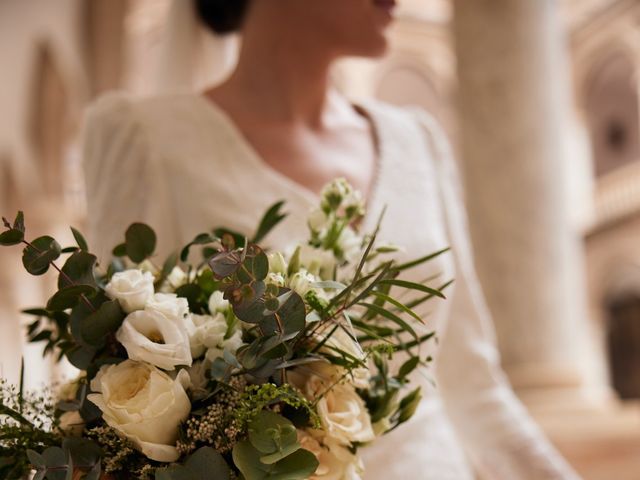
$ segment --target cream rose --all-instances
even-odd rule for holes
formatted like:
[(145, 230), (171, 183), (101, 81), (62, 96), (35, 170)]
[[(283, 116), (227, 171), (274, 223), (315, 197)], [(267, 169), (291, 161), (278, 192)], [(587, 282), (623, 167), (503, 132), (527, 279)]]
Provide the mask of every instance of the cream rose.
[(308, 365), (290, 374), (290, 379), (302, 392), (308, 399), (316, 401), (317, 410), (322, 426), (328, 437), (345, 446), (355, 442), (363, 443), (371, 441), (375, 438), (371, 423), (371, 418), (362, 399), (355, 390), (354, 386), (346, 380), (335, 384), (342, 376), (343, 370), (325, 362), (317, 362)]
[(148, 272), (144, 272), (138, 269), (133, 269), (115, 273), (105, 288), (107, 295), (112, 299), (117, 299), (125, 312), (130, 313), (134, 311), (143, 309), (147, 301), (154, 295), (154, 277), (152, 273)]
[[(343, 352), (353, 357), (364, 361), (366, 357), (361, 345), (342, 328), (334, 329), (331, 327), (315, 334), (316, 341), (319, 343), (324, 341), (325, 336), (334, 331), (331, 335), (325, 342), (321, 350), (331, 355), (338, 355)], [(371, 376), (370, 370), (364, 367), (360, 367), (352, 370), (350, 375), (347, 377), (355, 387), (364, 389), (368, 388)]]
[(163, 372), (148, 364), (129, 360), (119, 364), (103, 366), (91, 383), (92, 393), (86, 397), (101, 410), (106, 423), (133, 442), (136, 447), (150, 459), (162, 462), (171, 462), (179, 459), (179, 453), (175, 447), (180, 423), (188, 417), (191, 407), (188, 397), (179, 379), (173, 379)]
[(302, 447), (315, 455), (319, 463), (315, 473), (308, 480), (362, 480), (360, 475), (364, 470), (361, 460), (353, 454), (345, 447), (324, 437), (320, 431), (313, 431), (309, 433), (298, 429), (298, 439)]
[(116, 334), (116, 338), (125, 348), (130, 359), (144, 361), (166, 370), (174, 370), (177, 365), (192, 365), (192, 360), (189, 336), (185, 322), (188, 314), (188, 308), (181, 302), (185, 299), (173, 298), (168, 294), (157, 294), (147, 308), (132, 313), (127, 316)]

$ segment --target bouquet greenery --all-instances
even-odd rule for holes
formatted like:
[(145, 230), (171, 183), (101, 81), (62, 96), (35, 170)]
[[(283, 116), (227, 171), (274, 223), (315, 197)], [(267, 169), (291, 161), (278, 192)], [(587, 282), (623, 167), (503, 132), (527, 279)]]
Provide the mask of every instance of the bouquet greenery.
[[(58, 289), (44, 307), (25, 311), (36, 318), (28, 327), (29, 341), (46, 343), (44, 351), (66, 359), (81, 372), (55, 394), (23, 392), (22, 386), (0, 385), (0, 478), (22, 478), (35, 471), (35, 479), (113, 478), (291, 480), (301, 479), (354, 480), (363, 472), (357, 449), (410, 419), (420, 400), (420, 388), (410, 389), (410, 373), (430, 360), (419, 349), (434, 334), (419, 335), (414, 327), (423, 321), (413, 310), (418, 304), (443, 295), (442, 289), (400, 279), (402, 272), (441, 255), (445, 249), (404, 264), (393, 260), (394, 247), (375, 244), (377, 231), (361, 236), (356, 227), (365, 212), (359, 195), (342, 179), (325, 186), (319, 207), (309, 214), (309, 236), (289, 254), (266, 252), (258, 244), (284, 218), (282, 201), (269, 208), (252, 237), (221, 228), (199, 235), (157, 267), (155, 260), (156, 235), (147, 224), (131, 224), (108, 266), (99, 265), (80, 232), (72, 228), (77, 245), (63, 248), (49, 235), (27, 242), (22, 212), (0, 235), (0, 245), (24, 245), (22, 261), (31, 275), (42, 275), (52, 268), (58, 271)], [(416, 290), (415, 301), (401, 303), (396, 292)], [(67, 256), (60, 268), (55, 263), (62, 255)]]

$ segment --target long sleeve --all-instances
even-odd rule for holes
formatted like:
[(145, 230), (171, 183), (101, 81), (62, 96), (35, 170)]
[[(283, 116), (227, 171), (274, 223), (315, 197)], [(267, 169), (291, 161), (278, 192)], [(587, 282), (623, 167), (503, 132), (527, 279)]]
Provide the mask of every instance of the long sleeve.
[(579, 478), (551, 445), (514, 394), (501, 368), (492, 322), (474, 268), (470, 240), (457, 172), (445, 135), (430, 117), (422, 114), (421, 121), (428, 135), (437, 166), (440, 191), (447, 220), (448, 234), (455, 260), (455, 288), (451, 298), (448, 326), (442, 337), (436, 375), (447, 413), (475, 466), (484, 478), (495, 480), (575, 480)]
[(88, 217), (88, 234), (91, 245), (103, 262), (109, 261), (111, 249), (123, 241), (126, 228), (133, 222), (147, 222), (158, 234), (158, 251), (165, 253), (168, 248), (175, 248), (179, 246), (176, 234), (177, 230), (172, 224), (174, 206), (169, 195), (161, 159), (155, 151), (135, 102), (122, 93), (111, 93), (102, 97), (87, 111), (84, 134), (84, 163)]

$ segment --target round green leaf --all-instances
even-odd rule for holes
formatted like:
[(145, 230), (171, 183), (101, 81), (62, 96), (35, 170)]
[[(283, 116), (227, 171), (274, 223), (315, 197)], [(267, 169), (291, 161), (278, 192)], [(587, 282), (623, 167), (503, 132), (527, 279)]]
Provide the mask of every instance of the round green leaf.
[(51, 262), (55, 261), (61, 254), (61, 247), (51, 236), (43, 236), (36, 239), (29, 245), (24, 248), (23, 252), (22, 261), (25, 268), (31, 275), (41, 275), (47, 272)]
[(71, 230), (75, 240), (79, 248), (84, 251), (87, 252), (89, 251), (88, 245), (83, 235), (76, 229), (72, 227), (70, 227)]
[(140, 263), (153, 254), (156, 246), (156, 234), (148, 225), (141, 223), (133, 223), (127, 230), (125, 234), (126, 254), (134, 263)]
[[(58, 288), (63, 288), (73, 284), (80, 284), (96, 286), (96, 282), (94, 276), (94, 268), (97, 261), (97, 257), (85, 251), (79, 250), (69, 257), (61, 269), (63, 273), (59, 275), (58, 282)], [(72, 283), (68, 282), (70, 278)]]
[(60, 311), (72, 308), (77, 305), (82, 295), (93, 295), (96, 291), (93, 286), (85, 285), (75, 285), (73, 286), (69, 286), (61, 289), (50, 298), (47, 304), (47, 310), (54, 311)]
[(297, 440), (297, 434), (295, 426), (288, 420), (280, 415), (267, 410), (263, 410), (253, 419), (249, 425), (249, 440), (254, 447), (263, 454), (272, 455), (276, 455), (268, 461), (261, 460), (264, 463), (271, 464), (292, 453), (301, 447)]
[(24, 232), (14, 229), (10, 229), (0, 234), (0, 245), (5, 246), (10, 246), (19, 244), (23, 241), (24, 237)]
[(106, 302), (101, 305), (96, 312), (86, 317), (82, 320), (80, 325), (81, 335), (84, 341), (88, 344), (92, 346), (98, 347), (103, 345), (106, 336), (117, 331), (125, 318), (125, 314), (122, 310), (117, 300), (112, 300)]

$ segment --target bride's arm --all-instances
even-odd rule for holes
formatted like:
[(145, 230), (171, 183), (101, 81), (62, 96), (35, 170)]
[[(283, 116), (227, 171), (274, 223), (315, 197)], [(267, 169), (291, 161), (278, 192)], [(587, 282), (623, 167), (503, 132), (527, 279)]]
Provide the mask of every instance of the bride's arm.
[(430, 138), (438, 169), (442, 200), (447, 217), (449, 237), (456, 265), (455, 284), (447, 329), (443, 335), (436, 373), (438, 383), (449, 415), (480, 473), (493, 480), (578, 480), (577, 476), (551, 445), (514, 394), (501, 368), (492, 322), (474, 268), (464, 206), (461, 196), (456, 168), (445, 136), (431, 118), (423, 116), (421, 120)]
[(176, 228), (172, 227), (173, 210), (164, 181), (162, 162), (154, 147), (150, 136), (139, 110), (140, 105), (123, 93), (110, 93), (101, 98), (89, 108), (86, 115), (83, 139), (83, 154), (87, 204), (87, 225), (90, 242), (99, 259), (106, 261), (110, 258), (111, 249), (123, 241), (126, 228), (133, 222), (144, 222), (153, 227), (158, 235), (158, 252), (180, 247), (176, 243)]

